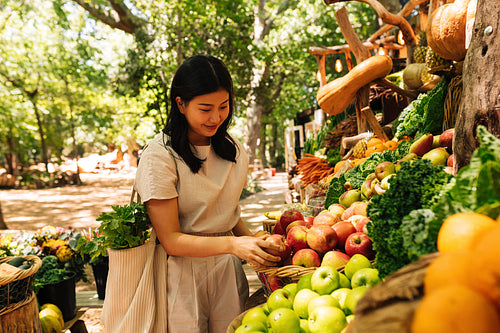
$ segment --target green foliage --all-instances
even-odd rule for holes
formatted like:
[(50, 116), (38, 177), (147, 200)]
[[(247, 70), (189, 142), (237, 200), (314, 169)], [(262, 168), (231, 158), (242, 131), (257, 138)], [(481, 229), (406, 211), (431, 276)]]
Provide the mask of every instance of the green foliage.
[(149, 239), (151, 225), (146, 207), (140, 203), (134, 202), (129, 205), (119, 206), (112, 206), (113, 212), (103, 212), (97, 219), (100, 223), (98, 230), (101, 235), (103, 248), (118, 249), (123, 249), (136, 247), (145, 243)]
[[(428, 221), (427, 216), (413, 215), (407, 219), (406, 226), (403, 231), (402, 225), (405, 216), (418, 209), (430, 209), (452, 178), (450, 174), (444, 172), (442, 167), (436, 167), (426, 160), (415, 160), (408, 162), (403, 162), (399, 171), (389, 181), (390, 187), (384, 194), (373, 197), (367, 209), (367, 213), (371, 220), (367, 225), (368, 233), (373, 242), (373, 246), (376, 251), (375, 265), (379, 270), (381, 276), (386, 276), (407, 264), (411, 262), (419, 251), (412, 248), (409, 256), (409, 249), (404, 246), (404, 232), (409, 233), (419, 230), (419, 234), (413, 235), (421, 241), (425, 240), (423, 247), (427, 249), (428, 241), (433, 241), (434, 234), (429, 233), (429, 227), (417, 224)], [(407, 236), (407, 244), (411, 238)]]
[(59, 262), (57, 257), (53, 255), (48, 255), (50, 256), (45, 256), (42, 260), (42, 265), (37, 272), (34, 284), (34, 288), (35, 292), (36, 292), (46, 284), (52, 284), (57, 283), (65, 279), (67, 273), (66, 269), (59, 266)]
[(406, 107), (403, 110), (399, 116), (393, 127), (395, 130), (395, 137), (400, 138), (404, 136), (415, 136), (415, 139), (426, 133), (438, 134), (441, 133), (444, 116), (444, 102), (446, 95), (448, 85), (447, 81), (444, 77), (431, 91), (425, 94), (421, 94)]

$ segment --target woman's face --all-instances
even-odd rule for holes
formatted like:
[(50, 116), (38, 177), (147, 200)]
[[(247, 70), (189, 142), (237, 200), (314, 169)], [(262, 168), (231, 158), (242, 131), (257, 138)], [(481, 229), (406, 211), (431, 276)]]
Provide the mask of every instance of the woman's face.
[(210, 139), (217, 131), (219, 127), (226, 119), (229, 113), (229, 94), (226, 90), (222, 89), (215, 92), (195, 97), (187, 104), (182, 101), (180, 97), (176, 97), (176, 101), (180, 111), (186, 118), (189, 126), (188, 133), (188, 138), (191, 144), (196, 145), (206, 145), (210, 144)]

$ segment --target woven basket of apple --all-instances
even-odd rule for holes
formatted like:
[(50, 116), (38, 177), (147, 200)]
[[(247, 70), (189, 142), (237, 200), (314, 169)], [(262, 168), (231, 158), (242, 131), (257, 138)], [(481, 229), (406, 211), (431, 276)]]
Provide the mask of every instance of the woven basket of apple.
[(369, 220), (366, 216), (366, 203), (360, 203), (346, 209), (340, 204), (332, 205), (329, 210), (325, 210), (315, 216), (308, 216), (307, 212), (303, 212), (298, 208), (285, 209), (281, 214), (266, 214), (267, 218), (274, 217), (276, 221), (272, 233), (267, 239), (272, 242), (281, 245), (284, 250), (277, 254), (283, 259), (277, 267), (256, 270), (265, 290), (267, 295), (289, 283), (296, 282), (301, 278), (312, 273), (320, 266), (328, 266), (338, 271), (343, 276), (343, 270), (345, 265), (354, 254), (360, 254), (372, 261), (374, 257), (371, 241), (363, 230), (365, 225)]
[(320, 266), (299, 278), (297, 282), (289, 282), (276, 289), (269, 295), (264, 303), (248, 310), (234, 319), (227, 329), (227, 333), (256, 332), (284, 332), (288, 333), (311, 332), (335, 332), (339, 333), (347, 328), (349, 323), (353, 318), (354, 310), (358, 302), (372, 286), (376, 285), (380, 282), (378, 271), (372, 265), (372, 261), (360, 254), (354, 254), (341, 269), (326, 265)]

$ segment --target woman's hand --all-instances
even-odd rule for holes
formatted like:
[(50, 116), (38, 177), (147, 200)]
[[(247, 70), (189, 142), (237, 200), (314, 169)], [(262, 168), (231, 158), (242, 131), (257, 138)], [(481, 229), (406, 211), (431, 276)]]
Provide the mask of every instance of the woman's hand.
[(234, 237), (233, 254), (246, 261), (250, 265), (255, 268), (264, 268), (276, 266), (281, 261), (281, 257), (267, 253), (270, 251), (277, 252), (281, 252), (285, 249), (281, 246), (264, 240), (270, 235), (263, 235), (261, 236), (246, 236)]

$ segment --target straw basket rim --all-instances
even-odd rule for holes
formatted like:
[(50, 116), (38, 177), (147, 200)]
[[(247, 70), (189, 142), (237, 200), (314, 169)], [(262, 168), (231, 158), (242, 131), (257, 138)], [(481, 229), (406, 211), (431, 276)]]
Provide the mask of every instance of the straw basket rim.
[(295, 278), (299, 278), (315, 271), (319, 267), (306, 267), (295, 265), (288, 265), (279, 267), (257, 268), (254, 268), (257, 272), (267, 274), (271, 276), (286, 277)]
[(28, 261), (33, 262), (33, 265), (29, 268), (25, 270), (20, 270), (16, 273), (0, 277), (0, 287), (12, 282), (23, 279), (35, 274), (39, 270), (42, 265), (42, 260), (38, 256), (34, 255), (28, 255), (24, 256), (9, 256), (0, 258), (0, 264), (8, 261), (15, 257), (22, 257)]

